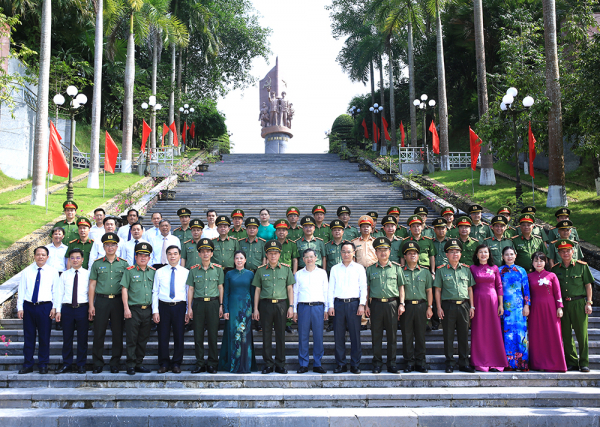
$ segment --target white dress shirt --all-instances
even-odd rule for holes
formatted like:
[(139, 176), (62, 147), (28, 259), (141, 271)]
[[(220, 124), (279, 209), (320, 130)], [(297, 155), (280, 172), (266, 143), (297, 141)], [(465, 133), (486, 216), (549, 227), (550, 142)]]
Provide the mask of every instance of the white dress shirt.
[(297, 309), (298, 303), (305, 302), (324, 302), (324, 312), (328, 312), (328, 280), (326, 271), (317, 267), (312, 271), (308, 271), (305, 267), (295, 273), (295, 278), (296, 282), (293, 286), (294, 298), (294, 313), (297, 313)]
[(151, 244), (154, 245), (154, 240), (161, 237), (161, 234), (159, 228), (153, 226), (145, 231), (142, 236), (143, 240), (144, 239)]
[[(75, 269), (71, 268), (63, 273), (60, 277), (60, 281), (59, 286), (57, 312), (60, 313), (61, 311), (62, 304), (72, 304), (73, 291), (75, 274)], [(88, 303), (89, 272), (87, 269), (81, 267), (78, 271), (78, 280), (77, 303), (80, 304)]]
[[(135, 249), (136, 241), (132, 236), (132, 240), (128, 241), (118, 247), (117, 256), (127, 261), (130, 265), (134, 265)], [(152, 244), (143, 238), (141, 238), (136, 242), (141, 243), (149, 243), (152, 247)]]
[(343, 262), (333, 266), (330, 272), (328, 295), (328, 302), (330, 307), (334, 307), (334, 298), (344, 299), (355, 298), (360, 298), (359, 304), (364, 305), (366, 302), (367, 289), (366, 270), (362, 265), (353, 261), (346, 267)]
[(52, 243), (45, 246), (49, 251), (49, 256), (46, 263), (47, 264), (55, 268), (59, 272), (65, 271), (66, 267), (67, 260), (65, 256), (68, 246), (61, 242), (61, 246), (57, 247)]
[[(46, 263), (41, 269), (40, 282), (38, 294), (38, 302), (44, 302), (49, 301), (53, 303), (53, 308), (57, 308), (58, 302), (58, 291), (60, 284), (60, 279), (57, 270)], [(23, 311), (24, 301), (32, 302), (32, 298), (38, 271), (38, 267), (35, 262), (23, 270), (18, 289), (17, 311)]]
[(153, 241), (153, 251), (152, 264), (167, 264), (166, 257), (166, 249), (170, 246), (174, 245), (181, 249), (181, 243), (179, 238), (171, 234), (167, 236), (161, 236)]
[(157, 270), (155, 275), (152, 294), (152, 313), (159, 313), (159, 300), (165, 302), (174, 302), (187, 301), (188, 287), (186, 283), (188, 278), (189, 270), (178, 264), (175, 268), (175, 297), (170, 299), (170, 284), (172, 267), (169, 263), (163, 267)]
[(203, 230), (201, 237), (201, 238), (205, 238), (212, 239), (219, 237), (219, 234), (216, 226), (213, 228), (209, 228), (207, 225)]
[[(131, 225), (127, 224), (121, 227), (120, 227), (117, 234), (121, 240), (122, 241), (129, 241), (129, 236), (130, 226)], [(142, 227), (143, 232), (146, 230)], [(133, 237), (130, 238), (133, 239)]]
[(89, 234), (89, 238), (94, 240), (94, 241), (98, 240), (98, 242), (105, 233), (105, 231), (104, 226), (98, 227), (97, 225), (93, 225), (90, 229)]
[[(100, 240), (95, 240), (90, 251), (89, 263), (88, 266), (91, 270), (91, 264), (92, 266), (93, 262), (99, 258), (103, 257), (106, 255), (103, 244)], [(123, 241), (120, 241), (117, 245), (117, 251), (116, 253), (118, 257), (118, 254)]]

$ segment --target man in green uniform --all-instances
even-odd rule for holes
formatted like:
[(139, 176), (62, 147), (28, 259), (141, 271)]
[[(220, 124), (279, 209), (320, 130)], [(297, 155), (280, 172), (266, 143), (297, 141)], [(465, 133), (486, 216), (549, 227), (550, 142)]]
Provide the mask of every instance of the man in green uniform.
[(458, 239), (461, 243), (461, 254), (460, 262), (469, 266), (473, 264), (473, 258), (475, 251), (477, 247), (481, 242), (475, 238), (471, 237), (470, 233), (472, 221), (469, 217), (464, 216), (457, 219), (457, 227), (459, 231), (459, 235)]
[(473, 318), (475, 311), (472, 286), (476, 284), (468, 265), (460, 263), (462, 247), (460, 239), (449, 239), (444, 248), (448, 259), (448, 263), (438, 267), (434, 283), (438, 315), (442, 322), (443, 332), (446, 373), (452, 373), (456, 364), (453, 345), (454, 339), (454, 330), (457, 334), (459, 359), (458, 363), (459, 371), (474, 373), (474, 368), (469, 365), (469, 320)]
[(387, 211), (387, 215), (391, 215), (395, 217), (397, 224), (397, 228), (395, 234), (399, 239), (403, 239), (407, 237), (408, 237), (409, 233), (405, 226), (401, 225), (400, 222), (400, 217), (401, 209), (397, 206), (391, 206)]
[(344, 240), (351, 241), (356, 238), (360, 236), (360, 231), (356, 228), (350, 225), (349, 224), (351, 212), (350, 208), (347, 206), (339, 206), (336, 213), (339, 219), (343, 222), (345, 227), (343, 237)]
[(546, 246), (542, 238), (533, 234), (533, 226), (535, 219), (532, 214), (522, 214), (519, 218), (520, 229), (520, 234), (511, 238), (517, 254), (515, 263), (523, 268), (528, 272), (532, 270), (532, 263), (531, 256), (536, 252), (540, 251), (547, 255), (547, 251)]
[(496, 215), (491, 222), (491, 228), (494, 235), (485, 239), (482, 243), (486, 245), (490, 248), (490, 255), (495, 265), (500, 266), (503, 264), (502, 252), (506, 246), (514, 248), (514, 244), (511, 238), (506, 237), (507, 219), (502, 215)]
[(186, 241), (182, 244), (181, 255), (181, 266), (191, 268), (191, 266), (196, 265), (201, 263), (201, 259), (197, 250), (197, 246), (201, 238), (202, 233), (204, 226), (203, 220), (198, 219), (194, 219), (190, 221), (190, 226), (192, 237), (191, 239)]
[[(409, 217), (407, 221), (407, 224), (410, 230), (411, 235), (403, 241), (417, 241), (420, 247), (419, 264), (420, 265), (429, 269), (432, 274), (435, 274), (435, 261), (436, 251), (432, 238), (424, 236), (422, 234), (423, 221), (420, 215), (415, 214)], [(401, 264), (403, 265), (405, 259), (401, 258)]]
[(156, 269), (148, 265), (153, 248), (148, 242), (140, 242), (135, 247), (135, 257), (136, 265), (128, 267), (124, 273), (121, 280), (126, 336), (127, 374), (132, 376), (137, 372), (149, 374), (150, 370), (142, 365), (146, 350), (146, 346), (149, 339), (152, 325), (152, 291)]
[[(435, 235), (433, 242), (436, 253), (435, 258), (435, 265), (436, 269), (440, 266), (449, 263), (444, 248), (449, 239), (448, 234), (448, 223), (446, 219), (448, 215), (447, 213), (446, 216), (440, 218), (436, 218), (432, 223)], [(437, 314), (437, 310), (433, 310), (433, 314), (431, 318), (431, 327), (427, 326), (426, 329), (427, 331), (439, 329), (440, 320)], [(458, 231), (457, 226), (452, 229)], [(435, 301), (435, 295), (432, 290), (433, 297)], [(436, 307), (437, 303), (435, 303)]]
[[(570, 220), (570, 209), (564, 207), (556, 211), (555, 214), (558, 223), (563, 221)], [(563, 238), (560, 234), (558, 227), (550, 229), (548, 233), (548, 239), (547, 243), (549, 244), (553, 241)], [(572, 241), (579, 242), (580, 239), (577, 232), (576, 228), (572, 226), (570, 236), (566, 238)]]
[(213, 239), (214, 249), (211, 262), (215, 264), (219, 264), (223, 269), (225, 274), (229, 271), (235, 268), (234, 261), (234, 255), (235, 251), (239, 250), (239, 242), (234, 238), (227, 235), (230, 229), (231, 223), (230, 219), (226, 216), (218, 216), (216, 222), (219, 237)]
[(455, 213), (454, 209), (450, 207), (444, 207), (441, 212), (441, 217), (445, 219), (447, 224), (447, 228), (446, 237), (449, 238), (458, 238), (458, 228), (454, 225)]
[[(535, 220), (536, 208), (533, 206), (527, 206), (521, 210), (521, 215), (525, 214), (529, 214), (533, 218), (534, 222), (533, 222), (531, 234), (540, 237), (544, 242), (548, 242), (548, 237), (546, 232), (542, 227), (535, 224)], [(518, 235), (522, 235), (522, 228), (517, 228)]]
[(288, 232), (290, 225), (286, 219), (281, 219), (276, 221), (274, 225), (276, 230), (276, 234), (277, 240), (282, 246), (280, 258), (281, 263), (291, 266), (294, 275), (298, 269), (298, 261), (299, 255), (296, 243), (288, 239)]
[(244, 211), (240, 209), (234, 209), (231, 214), (232, 218), (233, 227), (230, 229), (229, 234), (232, 237), (238, 240), (248, 237), (246, 231), (242, 226), (243, 225)]
[[(434, 236), (434, 230), (426, 225), (426, 223), (428, 215), (428, 209), (425, 207), (421, 206), (414, 209), (414, 215), (418, 215), (421, 218), (422, 222), (422, 226), (421, 233), (422, 235), (431, 238), (435, 237)], [(409, 238), (411, 233), (409, 231)]]
[[(328, 276), (329, 277), (332, 267), (342, 262), (341, 247), (344, 241), (343, 239), (344, 225), (342, 221), (337, 219), (330, 222), (330, 228), (332, 236), (331, 240), (325, 244), (326, 260), (326, 268)], [(328, 324), (325, 332), (332, 332), (334, 329), (334, 324), (335, 316), (329, 315)]]
[[(592, 312), (592, 284), (594, 279), (586, 262), (573, 260), (573, 242), (565, 239), (560, 239), (557, 246), (562, 262), (555, 265), (552, 269), (559, 281), (564, 305), (561, 327), (567, 370), (572, 371), (578, 369), (582, 372), (589, 372), (588, 321), (588, 317)], [(572, 330), (576, 334), (579, 348), (579, 359), (578, 357), (574, 341), (572, 337)]]
[(400, 264), (389, 260), (391, 242), (385, 237), (377, 237), (373, 245), (377, 254), (377, 262), (370, 266), (366, 270), (368, 292), (367, 305), (365, 309), (366, 316), (371, 318), (371, 326), (373, 353), (373, 373), (381, 373), (383, 361), (382, 356), (382, 348), (383, 332), (385, 328), (387, 343), (387, 371), (391, 373), (397, 373), (396, 361), (397, 339), (398, 320), (405, 310), (404, 296), (405, 292), (404, 287), (406, 283)]
[(67, 270), (71, 268), (68, 255), (72, 249), (78, 248), (82, 250), (84, 254), (84, 259), (82, 267), (89, 270), (90, 253), (92, 249), (94, 241), (88, 237), (91, 226), (91, 222), (86, 218), (78, 218), (76, 222), (78, 229), (79, 238), (69, 241), (65, 257), (67, 261)]
[(93, 351), (92, 351), (94, 367), (93, 373), (101, 373), (104, 365), (103, 353), (106, 330), (110, 321), (112, 333), (112, 356), (110, 362), (111, 373), (119, 373), (119, 363), (123, 349), (123, 327), (124, 309), (121, 294), (121, 278), (129, 265), (126, 261), (117, 257), (116, 253), (120, 238), (114, 233), (109, 232), (104, 234), (101, 239), (106, 255), (94, 262), (90, 270), (90, 276), (88, 296), (89, 300), (89, 320), (93, 322)]
[(395, 217), (391, 215), (387, 215), (382, 218), (381, 225), (382, 225), (380, 237), (386, 237), (390, 240), (391, 244), (390, 253), (390, 260), (396, 262), (400, 263), (400, 256), (401, 251), (402, 239), (398, 238), (395, 233), (397, 229), (397, 221)]
[(303, 231), (302, 227), (298, 225), (299, 217), (300, 213), (298, 208), (292, 206), (287, 209), (286, 213), (286, 217), (290, 223), (290, 227), (288, 231), (288, 239), (292, 241), (296, 241), (303, 236)]
[(65, 235), (62, 241), (66, 244), (71, 241), (78, 238), (78, 228), (75, 217), (78, 207), (77, 203), (71, 200), (68, 200), (63, 203), (63, 209), (66, 219), (59, 221), (55, 224), (53, 228), (58, 227), (63, 228)]
[(511, 238), (518, 234), (518, 233), (517, 229), (513, 226), (512, 227), (511, 222), (512, 212), (509, 206), (502, 206), (497, 210), (497, 215), (501, 215), (505, 217), (506, 219), (506, 229), (504, 233), (506, 238)]
[(313, 207), (312, 212), (313, 216), (315, 220), (315, 229), (314, 236), (322, 239), (324, 244), (330, 241), (332, 237), (331, 232), (329, 228), (329, 224), (324, 223), (325, 216), (326, 212), (326, 208), (322, 205), (318, 204)]
[(375, 211), (370, 211), (365, 214), (369, 216), (373, 219), (373, 225), (371, 233), (371, 236), (375, 238), (376, 237), (383, 237), (384, 235), (382, 228), (378, 230), (376, 227), (378, 218), (378, 213)]
[[(223, 306), (224, 276), (223, 269), (218, 265), (211, 262), (214, 246), (212, 240), (203, 237), (197, 246), (202, 262), (198, 265), (191, 266), (187, 280), (188, 290), (188, 318), (193, 321), (196, 363), (196, 367), (190, 372), (194, 373), (207, 372), (213, 374), (217, 372), (218, 360), (218, 333), (219, 319), (223, 317)], [(204, 359), (204, 337), (207, 330), (208, 356), (206, 366)]]
[(409, 373), (415, 370), (422, 373), (427, 373), (425, 335), (428, 321), (433, 315), (433, 305), (432, 276), (428, 270), (418, 265), (420, 247), (417, 242), (407, 241), (401, 246), (405, 261), (403, 272), (406, 282), (404, 287), (405, 305), (405, 311), (400, 319), (402, 334), (403, 357), (407, 365), (403, 373)]
[(583, 254), (580, 246), (578, 242), (571, 239), (573, 229), (571, 220), (563, 220), (558, 222), (557, 226), (550, 231), (558, 230), (558, 234), (559, 238), (549, 243), (548, 248), (548, 255), (551, 269), (556, 264), (562, 261), (558, 252), (557, 245), (559, 241), (565, 239), (573, 241), (573, 260), (583, 260)]
[(245, 222), (246, 230), (248, 237), (238, 241), (239, 245), (239, 249), (245, 252), (247, 261), (246, 264), (246, 269), (255, 272), (257, 268), (265, 262), (264, 248), (265, 240), (257, 237), (258, 229), (260, 223), (258, 219), (254, 217), (248, 217)]
[[(290, 267), (279, 262), (281, 250), (281, 244), (276, 240), (270, 240), (265, 246), (268, 263), (259, 267), (254, 277), (252, 284), (255, 288), (253, 320), (261, 322), (263, 334), (263, 358), (265, 366), (261, 374), (267, 374), (273, 372), (288, 374), (285, 365), (285, 329), (286, 319), (293, 318), (293, 287), (295, 280)], [(272, 333), (275, 329), (276, 351), (275, 361), (272, 355)]]
[[(326, 256), (325, 247), (323, 240), (314, 236), (315, 224), (314, 218), (310, 216), (304, 216), (300, 222), (304, 233), (302, 238), (298, 239), (296, 242), (298, 253), (302, 255), (305, 249), (313, 249), (317, 257), (316, 265), (321, 268), (326, 269)], [(298, 269), (303, 269), (305, 266), (302, 256), (298, 260)]]
[(181, 226), (172, 231), (172, 234), (179, 238), (183, 248), (184, 241), (185, 242), (192, 238), (191, 230), (189, 226), (191, 217), (191, 211), (186, 208), (180, 208), (177, 212), (181, 225)]
[(468, 209), (468, 213), (470, 217), (472, 222), (469, 236), (481, 242), (488, 237), (492, 237), (493, 233), (489, 226), (486, 222), (482, 221), (482, 217), (483, 207), (477, 204), (473, 204)]

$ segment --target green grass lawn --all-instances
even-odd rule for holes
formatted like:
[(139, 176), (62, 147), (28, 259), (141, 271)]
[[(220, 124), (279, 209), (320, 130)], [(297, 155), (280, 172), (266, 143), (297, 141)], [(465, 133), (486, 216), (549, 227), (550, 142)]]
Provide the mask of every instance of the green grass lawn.
[[(27, 186), (21, 189), (0, 194), (0, 206), (6, 205), (11, 202), (27, 196), (31, 195), (31, 184), (28, 184)], [(67, 178), (55, 176), (50, 181), (50, 187), (54, 185), (62, 183), (69, 180)], [(74, 178), (88, 171), (88, 169), (74, 169), (73, 174)], [(59, 190), (60, 194), (66, 194), (66, 188), (63, 190)], [(82, 181), (87, 185), (87, 178)]]
[[(14, 192), (0, 194), (0, 250), (5, 249), (16, 241), (61, 215), (62, 211), (62, 204), (66, 199), (66, 188), (50, 195), (49, 199), (48, 214), (45, 207), (33, 206), (28, 203), (16, 205), (7, 205), (10, 201), (31, 194), (31, 184), (25, 188)], [(106, 174), (106, 190), (104, 199), (102, 195), (102, 175), (100, 179), (101, 189), (87, 189), (87, 179), (74, 184), (74, 200), (78, 203), (79, 209), (78, 214), (86, 214), (143, 178), (136, 174)], [(54, 184), (66, 180), (61, 177), (55, 177)], [(85, 172), (88, 170), (76, 170), (76, 175)]]
[[(495, 213), (500, 206), (506, 204), (515, 205), (515, 182), (496, 176), (496, 186), (479, 186), (479, 171), (474, 171), (475, 195), (473, 196), (471, 184), (471, 169), (461, 169), (444, 172), (436, 171), (432, 177), (446, 186), (464, 196), (467, 195), (472, 200), (483, 205)], [(566, 187), (568, 196), (578, 200), (574, 202), (568, 202), (572, 213), (571, 219), (576, 227), (581, 238), (600, 247), (600, 228), (597, 223), (600, 212), (600, 198), (596, 195), (595, 190), (587, 190), (579, 186), (567, 183)], [(546, 196), (543, 192), (535, 191), (535, 205), (537, 209), (537, 216), (542, 220), (552, 225), (556, 223), (555, 213), (558, 208), (546, 208)], [(525, 204), (532, 204), (532, 192), (530, 187), (523, 187), (523, 200)], [(514, 170), (510, 165), (498, 163), (494, 165), (498, 170), (514, 175)], [(539, 174), (535, 180), (535, 184), (547, 188), (548, 181), (546, 176)], [(531, 182), (531, 177), (527, 175), (521, 175), (521, 180)]]
[(17, 179), (11, 178), (7, 176), (1, 171), (0, 172), (0, 189), (2, 189), (17, 185), (23, 181)]

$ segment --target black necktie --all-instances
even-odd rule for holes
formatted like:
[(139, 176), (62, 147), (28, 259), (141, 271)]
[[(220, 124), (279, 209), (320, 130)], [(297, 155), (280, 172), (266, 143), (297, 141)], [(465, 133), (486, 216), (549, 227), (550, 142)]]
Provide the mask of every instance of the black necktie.
[(78, 270), (75, 270), (75, 275), (73, 283), (72, 300), (72, 305), (77, 305), (78, 303), (77, 295), (78, 293)]
[(41, 277), (41, 268), (38, 268), (38, 272), (37, 273), (33, 292), (32, 297), (32, 303), (35, 304), (38, 302), (39, 289), (40, 285)]

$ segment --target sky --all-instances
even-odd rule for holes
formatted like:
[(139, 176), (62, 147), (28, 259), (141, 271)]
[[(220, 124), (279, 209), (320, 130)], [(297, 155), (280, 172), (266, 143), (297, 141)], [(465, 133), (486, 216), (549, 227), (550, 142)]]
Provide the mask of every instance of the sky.
[[(258, 13), (261, 26), (272, 28), (272, 33), (269, 40), (272, 53), (268, 63), (262, 58), (253, 60), (252, 74), (260, 80), (275, 66), (275, 57), (279, 57), (280, 76), (287, 82), (287, 99), (294, 104), (295, 115), (292, 124), (293, 137), (288, 144), (289, 153), (322, 153), (328, 151), (328, 142), (325, 138), (325, 131), (329, 131), (336, 117), (347, 112), (349, 103), (353, 96), (367, 92), (368, 88), (361, 83), (352, 83), (335, 59), (343, 45), (343, 40), (335, 40), (331, 33), (329, 13), (323, 8), (330, 1), (316, 0), (290, 1), (261, 0), (252, 0)], [(261, 129), (259, 119), (259, 89), (257, 83), (245, 89), (232, 91), (225, 98), (218, 101), (218, 108), (226, 117), (226, 123), (234, 145), (232, 153), (264, 153), (264, 141), (260, 135)]]

